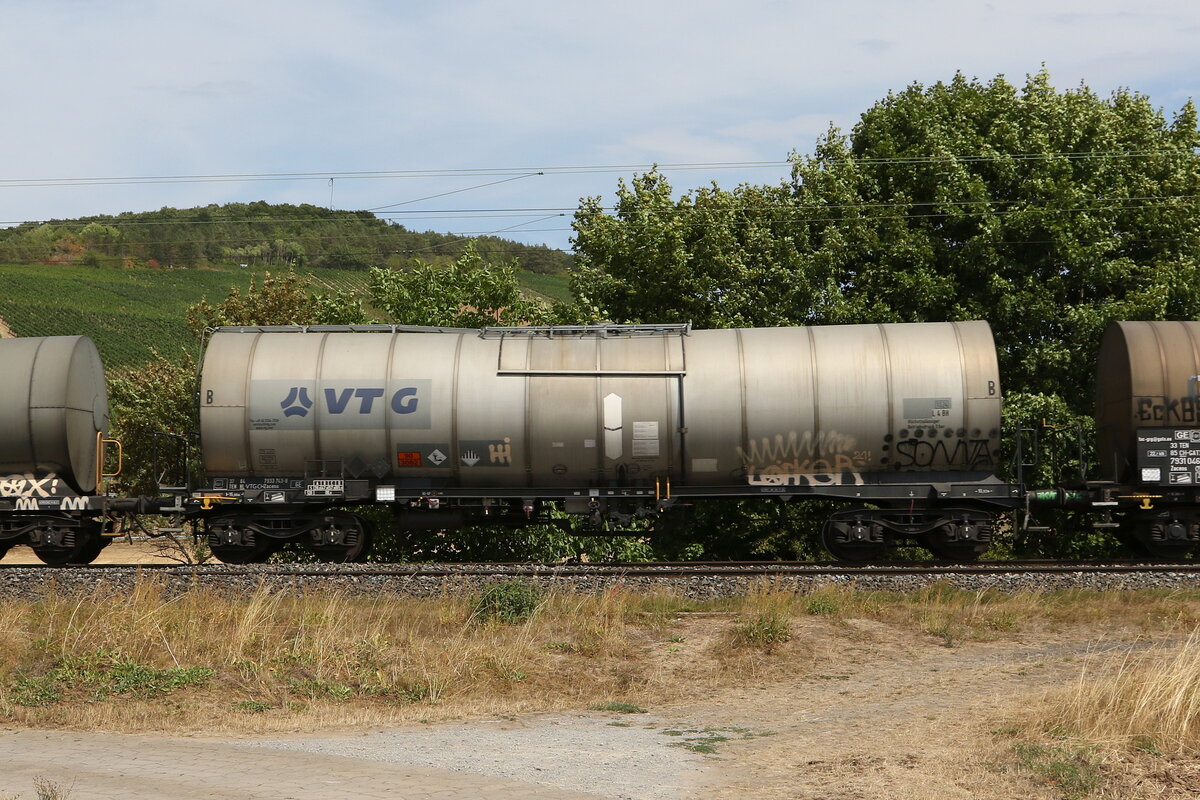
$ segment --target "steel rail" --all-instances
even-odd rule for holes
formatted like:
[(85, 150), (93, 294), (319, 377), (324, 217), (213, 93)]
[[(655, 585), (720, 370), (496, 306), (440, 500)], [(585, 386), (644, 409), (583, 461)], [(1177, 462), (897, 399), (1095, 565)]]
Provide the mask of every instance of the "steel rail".
[(290, 577), (537, 577), (621, 577), (826, 576), (979, 575), (1140, 573), (1200, 573), (1200, 562), (1165, 562), (1105, 560), (1061, 562), (1045, 561), (962, 563), (931, 562), (852, 564), (821, 562), (683, 562), (566, 564), (562, 563), (367, 564), (262, 564), (244, 565), (210, 564), (194, 565), (165, 563), (143, 564), (96, 564), (56, 567), (39, 564), (0, 564), (0, 571), (22, 570), (67, 572), (140, 571), (151, 573), (163, 572), (215, 577), (246, 575)]

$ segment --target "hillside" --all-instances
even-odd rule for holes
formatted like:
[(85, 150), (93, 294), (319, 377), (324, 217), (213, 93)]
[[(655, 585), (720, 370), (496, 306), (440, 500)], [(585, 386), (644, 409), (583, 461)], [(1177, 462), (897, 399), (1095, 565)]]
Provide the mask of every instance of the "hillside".
[(506, 262), (516, 259), (524, 270), (545, 274), (567, 274), (573, 265), (572, 255), (543, 246), (530, 246), (492, 236), (468, 237), (410, 230), (365, 211), (335, 211), (310, 205), (273, 204), (254, 202), (107, 215), (46, 222), (32, 222), (0, 230), (0, 263), (141, 267), (200, 267), (244, 264), (253, 267), (367, 270), (371, 266), (403, 267), (415, 258), (436, 262), (454, 260), (469, 240), (487, 262)]
[[(269, 268), (261, 266), (199, 269), (108, 269), (72, 265), (0, 264), (0, 278), (6, 288), (0, 296), (0, 318), (17, 336), (87, 335), (95, 340), (108, 367), (139, 365), (149, 359), (152, 348), (168, 358), (176, 358), (185, 350), (196, 354), (198, 343), (186, 327), (186, 308), (206, 297), (211, 303), (223, 299), (233, 286), (245, 291), (253, 277), (260, 284)], [(366, 271), (325, 269), (306, 271), (314, 291), (347, 291), (362, 295), (368, 279)], [(568, 300), (567, 276), (520, 272), (521, 284), (531, 293)]]

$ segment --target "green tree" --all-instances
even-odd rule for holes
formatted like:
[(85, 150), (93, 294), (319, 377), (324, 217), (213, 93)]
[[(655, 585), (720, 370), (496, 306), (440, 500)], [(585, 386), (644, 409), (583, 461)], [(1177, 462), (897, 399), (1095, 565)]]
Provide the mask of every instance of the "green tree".
[(174, 362), (154, 353), (153, 359), (143, 366), (110, 371), (108, 381), (110, 402), (114, 410), (111, 436), (121, 442), (124, 453), (122, 473), (112, 481), (112, 488), (130, 495), (156, 496), (158, 484), (154, 466), (164, 467), (167, 451), (160, 447), (159, 433), (174, 433), (189, 438), (197, 429), (196, 411), (197, 373), (196, 363), (190, 354), (184, 353), (180, 361)]
[(632, 322), (690, 322), (702, 328), (770, 325), (812, 320), (829, 286), (819, 264), (808, 260), (792, 232), (796, 220), (789, 186), (740, 186), (730, 193), (713, 184), (673, 199), (673, 189), (662, 175), (654, 171), (634, 178), (631, 185), (619, 182), (615, 211), (608, 215), (599, 198), (584, 198), (574, 221), (577, 266), (571, 285), (582, 307), (593, 317)]
[(110, 225), (105, 225), (98, 222), (90, 222), (82, 228), (79, 235), (84, 245), (93, 250), (98, 251), (108, 256), (117, 255), (117, 248), (121, 240), (121, 233), (119, 229)]
[(370, 271), (369, 290), (375, 306), (385, 313), (389, 321), (400, 324), (475, 327), (545, 323), (553, 317), (553, 311), (545, 303), (523, 297), (516, 275), (516, 261), (505, 264), (487, 264), (469, 243), (464, 253), (452, 263), (443, 266), (417, 259), (406, 271), (374, 268)]
[(367, 321), (361, 302), (348, 293), (336, 291), (328, 294), (310, 294), (306, 279), (292, 271), (281, 275), (265, 274), (260, 288), (252, 278), (245, 295), (234, 286), (224, 300), (215, 305), (203, 300), (189, 308), (187, 314), (189, 326), (197, 335), (207, 327), (228, 326), (330, 324), (358, 324)]
[(1100, 337), (1109, 320), (1191, 318), (1200, 313), (1200, 279), (1196, 258), (1200, 244), (1200, 162), (1196, 110), (1190, 101), (1168, 122), (1146, 97), (1124, 89), (1103, 100), (1086, 88), (1055, 92), (1045, 70), (1030, 77), (1020, 92), (1000, 77), (986, 84), (957, 75), (950, 83), (912, 87), (882, 100), (864, 114), (849, 138), (829, 135), (813, 158), (795, 160), (793, 184), (798, 205), (828, 208), (827, 219), (808, 222), (815, 255), (830, 260), (846, 303), (833, 305), (830, 321), (912, 321), (983, 318), (993, 323), (1004, 377), (1011, 390), (1061, 396), (1076, 412), (1091, 410), (1091, 384), (1078, 376), (1092, 374)]

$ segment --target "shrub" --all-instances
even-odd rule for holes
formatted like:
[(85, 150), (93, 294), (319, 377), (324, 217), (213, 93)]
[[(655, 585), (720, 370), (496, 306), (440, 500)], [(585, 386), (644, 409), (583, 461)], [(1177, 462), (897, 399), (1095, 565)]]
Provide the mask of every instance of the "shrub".
[(473, 616), (481, 620), (497, 619), (505, 623), (514, 624), (526, 621), (533, 616), (542, 600), (542, 592), (538, 586), (527, 581), (517, 580), (509, 580), (488, 587), (481, 594), (474, 607)]
[(751, 618), (737, 622), (731, 632), (731, 641), (736, 646), (749, 646), (767, 649), (790, 640), (792, 635), (790, 623), (787, 618), (774, 608), (759, 612)]

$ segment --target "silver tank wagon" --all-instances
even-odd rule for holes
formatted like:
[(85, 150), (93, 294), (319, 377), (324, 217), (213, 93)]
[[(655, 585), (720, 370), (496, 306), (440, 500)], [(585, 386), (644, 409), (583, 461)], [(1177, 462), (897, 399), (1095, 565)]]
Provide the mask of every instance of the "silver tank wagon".
[[(414, 330), (389, 326), (215, 329), (208, 341), (199, 389), (203, 460), (213, 490), (250, 501), (290, 503), (298, 490), (308, 497), (393, 499), (420, 512), (450, 503), (518, 499), (527, 511), (543, 499), (564, 500), (568, 510), (621, 515), (648, 498), (651, 514), (674, 499), (703, 496), (817, 496), (905, 506), (911, 516), (917, 500), (1004, 501), (1014, 493), (993, 477), (1000, 440), (1001, 391), (993, 339), (984, 321), (697, 331), (684, 326), (600, 326), (466, 330)], [(944, 536), (976, 553), (991, 536), (983, 517), (964, 511), (953, 524), (937, 516), (904, 528), (893, 516), (862, 511), (833, 524), (826, 541), (873, 552), (893, 535)], [(246, 525), (228, 525), (232, 542)]]
[(84, 563), (94, 559), (108, 540), (101, 537), (101, 524), (89, 510), (97, 488), (101, 441), (108, 428), (109, 412), (103, 365), (94, 343), (85, 336), (0, 339), (0, 556), (16, 544), (29, 544), (41, 560), (51, 564)]

